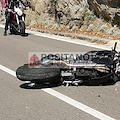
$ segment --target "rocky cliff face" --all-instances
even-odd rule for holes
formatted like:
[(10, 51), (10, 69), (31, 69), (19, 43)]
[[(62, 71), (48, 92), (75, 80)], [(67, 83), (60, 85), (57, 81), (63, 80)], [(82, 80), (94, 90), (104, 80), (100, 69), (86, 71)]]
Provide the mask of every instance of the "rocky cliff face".
[[(120, 0), (27, 0), (30, 2), (32, 10), (36, 13), (33, 14), (34, 22), (31, 23), (31, 22), (28, 18), (27, 22), (30, 22), (31, 25), (37, 24), (38, 25), (45, 25), (49, 26), (53, 25), (52, 27), (56, 29), (57, 28), (61, 29), (62, 27), (66, 27), (73, 30), (73, 29), (80, 28), (87, 24), (87, 27), (97, 19), (96, 16), (98, 17), (106, 20), (113, 25), (115, 24), (119, 25), (120, 23)], [(35, 19), (35, 14), (36, 14), (36, 18)], [(30, 16), (31, 12), (30, 15), (28, 12), (29, 16)]]
[(2, 0), (0, 0), (0, 23), (4, 21), (4, 12), (2, 6)]
[(0, 0), (0, 14), (1, 16), (2, 8), (2, 2)]
[[(69, 30), (71, 31), (80, 30), (78, 31), (97, 32), (104, 32), (108, 34), (112, 34), (116, 35), (120, 32), (115, 32), (119, 29), (118, 28), (116, 25), (120, 26), (120, 0), (27, 0), (30, 4), (31, 5), (31, 9), (26, 12), (26, 25), (30, 28), (34, 26), (40, 27), (40, 28), (44, 27), (45, 28), (49, 28), (55, 30), (63, 30), (64, 28)], [(96, 23), (97, 21), (97, 25)]]
[(120, 0), (95, 0), (99, 3), (97, 4), (103, 4), (113, 8), (120, 8)]
[[(32, 4), (31, 5), (32, 10), (36, 12), (38, 17), (39, 21), (37, 20), (38, 25), (46, 25), (50, 26), (54, 23), (57, 24), (52, 27), (66, 27), (70, 29), (81, 28), (84, 23), (85, 19), (92, 20), (96, 17), (95, 16), (92, 11), (89, 10), (89, 6), (87, 0), (30, 0), (28, 1)], [(42, 20), (42, 21), (40, 20), (41, 18)]]
[(94, 11), (98, 17), (103, 18), (108, 21), (110, 21), (114, 24), (116, 24), (120, 25), (120, 0), (88, 0), (89, 6), (90, 4), (90, 9), (93, 10), (94, 10)]

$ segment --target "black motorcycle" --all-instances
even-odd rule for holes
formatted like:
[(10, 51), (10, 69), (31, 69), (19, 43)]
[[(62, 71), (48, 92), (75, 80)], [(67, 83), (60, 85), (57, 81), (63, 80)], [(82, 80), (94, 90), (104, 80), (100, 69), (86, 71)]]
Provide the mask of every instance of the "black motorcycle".
[(79, 55), (77, 58), (70, 60), (67, 59), (67, 60), (56, 55), (49, 55), (45, 57), (44, 57), (39, 61), (35, 61), (32, 63), (23, 65), (16, 70), (16, 75), (19, 80), (24, 81), (28, 81), (33, 84), (31, 85), (39, 84), (58, 83), (66, 85), (77, 85), (82, 84), (99, 85), (109, 83), (113, 83), (117, 82), (120, 78), (120, 53), (116, 51), (116, 47), (117, 43), (115, 43), (114, 47), (115, 48), (110, 51), (109, 50), (95, 51), (90, 51), (84, 54), (83, 56), (89, 56), (89, 59), (86, 59), (82, 60)]

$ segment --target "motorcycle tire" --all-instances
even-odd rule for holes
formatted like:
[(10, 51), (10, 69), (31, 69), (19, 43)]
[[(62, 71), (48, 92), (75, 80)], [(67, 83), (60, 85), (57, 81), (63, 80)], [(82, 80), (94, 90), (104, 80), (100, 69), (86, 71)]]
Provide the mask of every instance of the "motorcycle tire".
[(15, 34), (15, 31), (13, 27), (11, 25), (10, 28), (10, 32), (11, 34)]
[(21, 36), (24, 36), (25, 34), (25, 25), (24, 21), (21, 21), (20, 24), (20, 30)]
[(24, 81), (29, 81), (35, 83), (40, 83), (51, 82), (49, 83), (55, 82), (59, 82), (60, 80), (60, 69), (54, 66), (45, 66), (41, 65), (38, 67), (29, 67), (28, 63), (27, 65), (22, 66), (17, 69), (16, 71), (16, 75), (19, 80)]

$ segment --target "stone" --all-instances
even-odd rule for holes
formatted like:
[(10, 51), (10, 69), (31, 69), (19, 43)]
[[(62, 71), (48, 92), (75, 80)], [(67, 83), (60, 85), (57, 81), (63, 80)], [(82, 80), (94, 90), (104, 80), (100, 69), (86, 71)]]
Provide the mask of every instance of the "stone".
[(120, 25), (120, 0), (88, 0), (89, 6), (90, 4), (90, 9), (93, 10), (94, 10), (95, 14), (99, 17), (103, 18), (108, 21), (110, 21), (113, 23), (111, 24), (116, 24)]

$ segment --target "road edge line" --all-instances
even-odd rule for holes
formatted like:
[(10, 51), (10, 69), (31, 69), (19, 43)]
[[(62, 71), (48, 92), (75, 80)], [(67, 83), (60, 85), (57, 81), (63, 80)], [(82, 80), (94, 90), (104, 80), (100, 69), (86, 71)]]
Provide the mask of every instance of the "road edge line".
[[(85, 43), (81, 43), (79, 42), (66, 39), (62, 38), (57, 38), (57, 35), (52, 35), (52, 36), (49, 34), (37, 32), (36, 31), (26, 30), (27, 32), (33, 35), (47, 38), (55, 40), (69, 43), (74, 44), (81, 45), (94, 48), (105, 50), (112, 50), (109, 48), (103, 47), (96, 45), (89, 44)], [(4, 25), (0, 25), (1, 28), (4, 28)], [(65, 38), (66, 38), (66, 37), (65, 36)], [(68, 38), (69, 38), (69, 37), (68, 36)]]

